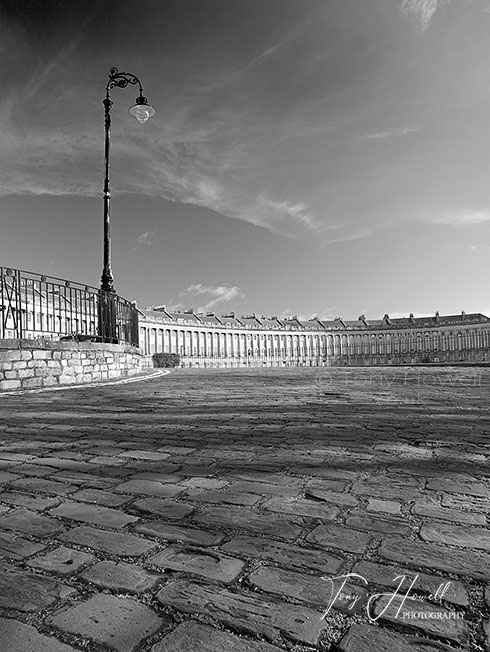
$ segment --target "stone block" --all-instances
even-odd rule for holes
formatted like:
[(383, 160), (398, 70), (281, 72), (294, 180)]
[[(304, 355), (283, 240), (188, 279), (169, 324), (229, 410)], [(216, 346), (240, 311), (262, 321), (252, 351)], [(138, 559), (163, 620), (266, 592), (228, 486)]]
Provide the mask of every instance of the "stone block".
[(34, 377), (35, 373), (36, 370), (31, 368), (31, 369), (26, 368), (24, 369), (19, 369), (17, 372), (18, 378), (23, 379), (30, 378)]
[(236, 592), (213, 585), (204, 585), (181, 580), (169, 583), (158, 592), (157, 598), (160, 603), (188, 613), (198, 613), (209, 616), (232, 628), (246, 631), (256, 636), (264, 636), (272, 640), (279, 640), (282, 630), (293, 640), (316, 647), (326, 623), (322, 618), (322, 614), (308, 608), (283, 602), (274, 601), (249, 591)]
[(287, 596), (313, 605), (323, 611), (333, 608), (341, 611), (349, 615), (358, 614), (364, 611), (369, 597), (366, 588), (345, 584), (341, 592), (342, 580), (336, 580), (314, 576), (277, 568), (261, 567), (249, 575), (247, 579), (253, 586), (263, 591), (281, 596)]
[(218, 630), (194, 621), (188, 621), (183, 623), (151, 648), (151, 652), (205, 652), (280, 652), (279, 648), (260, 641), (252, 641), (227, 632)]
[(302, 522), (293, 520), (297, 517), (286, 518), (281, 515), (277, 515), (261, 514), (245, 508), (235, 507), (210, 507), (202, 510), (195, 518), (195, 520), (210, 525), (241, 529), (285, 539), (296, 539), (302, 531)]
[(140, 513), (148, 517), (175, 520), (184, 518), (190, 515), (195, 509), (195, 507), (174, 501), (157, 498), (146, 498), (138, 500), (131, 504), (131, 510), (135, 510)]
[(27, 389), (38, 388), (43, 386), (43, 378), (37, 377), (33, 377), (35, 378), (27, 378), (22, 381), (22, 385), (23, 389)]
[(50, 536), (64, 529), (64, 526), (62, 522), (23, 508), (19, 508), (14, 511), (2, 517), (2, 528), (40, 537)]
[(23, 612), (38, 612), (54, 604), (59, 600), (76, 593), (76, 590), (66, 586), (54, 579), (40, 576), (4, 564), (0, 564), (0, 608), (11, 609)]
[[(27, 368), (34, 369), (47, 367), (47, 363), (46, 360), (42, 359), (34, 359), (27, 362)], [(24, 366), (25, 368), (26, 363), (22, 362), (24, 363), (18, 363), (21, 364), (23, 368)], [(14, 365), (16, 364), (15, 362)]]
[(9, 559), (20, 560), (33, 555), (43, 550), (47, 547), (45, 544), (35, 543), (16, 534), (8, 532), (0, 532), (0, 555)]
[(309, 500), (301, 499), (279, 497), (275, 497), (266, 501), (261, 508), (285, 514), (294, 514), (300, 516), (304, 516), (329, 521), (334, 519), (339, 512), (337, 508), (327, 504)]
[(95, 557), (87, 553), (74, 550), (62, 546), (51, 551), (44, 555), (35, 557), (27, 562), (27, 565), (33, 568), (39, 569), (63, 576), (72, 575), (82, 567), (89, 563), (96, 561)]
[[(338, 648), (339, 652), (443, 652), (443, 648), (437, 643), (432, 644), (425, 638), (415, 638), (413, 635), (409, 636), (404, 636), (373, 625), (355, 624), (349, 628), (347, 633), (340, 642)], [(448, 647), (446, 652), (450, 652)]]
[(450, 611), (445, 608), (403, 596), (388, 594), (376, 600), (373, 615), (388, 623), (417, 629), (423, 633), (454, 641), (459, 644), (465, 644), (468, 639), (468, 627), (463, 617), (463, 613)]
[(8, 618), (0, 618), (0, 648), (6, 652), (77, 652), (73, 647), (59, 641), (52, 636), (48, 636), (39, 632), (33, 626)]
[(423, 540), (442, 544), (459, 546), (465, 548), (481, 549), (490, 552), (490, 530), (482, 528), (467, 526), (461, 526), (443, 523), (437, 523), (433, 522), (422, 526), (420, 530), (420, 536)]
[(161, 618), (149, 608), (133, 599), (121, 598), (106, 594), (92, 596), (88, 601), (63, 609), (47, 619), (48, 623), (65, 632), (91, 639), (100, 645), (105, 645), (119, 652), (131, 652), (140, 648), (146, 639), (157, 632), (160, 628), (171, 623), (168, 618)]
[(246, 564), (241, 560), (226, 556), (221, 553), (215, 551), (199, 550), (193, 547), (189, 548), (179, 546), (171, 545), (164, 550), (147, 559), (147, 563), (155, 565), (165, 569), (170, 569), (198, 575), (225, 583), (230, 583), (240, 574)]
[(215, 546), (222, 542), (225, 537), (223, 534), (194, 528), (178, 526), (155, 520), (144, 524), (139, 524), (135, 526), (135, 531), (141, 533), (146, 534), (168, 541), (176, 541), (203, 547), (210, 546)]
[(467, 550), (460, 550), (440, 545), (408, 540), (400, 538), (392, 538), (384, 542), (379, 549), (379, 555), (385, 559), (406, 565), (431, 569), (453, 574), (471, 577), (480, 580), (490, 580), (490, 555), (484, 553)]
[(318, 550), (309, 549), (304, 547), (258, 537), (236, 536), (222, 547), (223, 551), (248, 558), (272, 561), (280, 566), (291, 568), (304, 569), (321, 573), (329, 573), (334, 574), (338, 572), (343, 562), (340, 558), (326, 552), (319, 554)]
[(80, 526), (58, 536), (58, 540), (82, 546), (116, 555), (134, 557), (141, 556), (157, 546), (157, 543), (129, 534), (110, 531), (106, 531), (86, 526)]
[(52, 352), (48, 350), (33, 350), (32, 352), (32, 356), (34, 360), (46, 360), (51, 358), (52, 356)]
[(123, 527), (129, 523), (133, 523), (139, 519), (117, 510), (90, 504), (71, 502), (67, 502), (49, 511), (51, 515), (68, 519), (85, 522), (110, 528), (119, 528)]
[(20, 389), (21, 387), (21, 381), (17, 379), (11, 379), (9, 380), (0, 380), (0, 390), (6, 391), (11, 390)]
[(338, 525), (331, 524), (329, 525), (318, 525), (306, 538), (308, 542), (320, 547), (337, 548), (347, 552), (360, 553), (364, 552), (371, 541), (371, 537), (366, 534)]
[(142, 568), (133, 564), (129, 564), (119, 561), (117, 563), (110, 561), (105, 561), (96, 564), (80, 574), (80, 578), (95, 585), (100, 588), (121, 592), (126, 592), (138, 594), (142, 593), (153, 588), (158, 581), (162, 579), (161, 575), (155, 573), (151, 573)]

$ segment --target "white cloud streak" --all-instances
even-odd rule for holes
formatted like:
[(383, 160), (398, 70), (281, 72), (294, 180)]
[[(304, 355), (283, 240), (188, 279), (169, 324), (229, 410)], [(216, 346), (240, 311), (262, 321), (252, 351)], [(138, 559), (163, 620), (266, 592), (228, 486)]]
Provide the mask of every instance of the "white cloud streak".
[(379, 132), (370, 133), (363, 136), (363, 140), (384, 140), (388, 139), (392, 137), (400, 137), (409, 135), (414, 134), (420, 131), (420, 127), (401, 127)]
[(448, 213), (435, 215), (430, 221), (434, 224), (447, 225), (458, 227), (483, 224), (489, 222), (490, 222), (490, 212), (480, 211), (474, 212)]
[[(243, 299), (245, 296), (237, 286), (230, 286), (226, 285), (212, 286), (199, 283), (197, 284), (192, 284), (178, 294), (179, 298), (184, 298), (189, 299), (197, 297), (209, 297), (205, 303), (197, 308), (198, 312), (206, 312), (213, 309), (220, 304)], [(181, 301), (178, 305), (182, 305)]]
[(136, 238), (137, 243), (140, 244), (148, 246), (152, 244), (153, 237), (155, 236), (157, 230), (156, 228), (151, 231), (148, 231), (141, 234)]
[(423, 32), (428, 28), (433, 17), (436, 12), (441, 6), (449, 4), (450, 0), (402, 0), (401, 7), (402, 12), (414, 23), (418, 31)]

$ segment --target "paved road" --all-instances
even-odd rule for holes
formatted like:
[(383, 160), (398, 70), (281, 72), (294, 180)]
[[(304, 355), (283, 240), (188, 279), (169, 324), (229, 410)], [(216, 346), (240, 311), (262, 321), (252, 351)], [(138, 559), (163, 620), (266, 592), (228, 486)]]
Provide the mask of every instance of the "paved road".
[(490, 530), (488, 526), (490, 437), (490, 369), (465, 367), (458, 369), (312, 369), (176, 370), (166, 377), (135, 383), (0, 397), (0, 649), (4, 652), (140, 651), (145, 652), (265, 652), (293, 651), (390, 652), (483, 651), (490, 642)]

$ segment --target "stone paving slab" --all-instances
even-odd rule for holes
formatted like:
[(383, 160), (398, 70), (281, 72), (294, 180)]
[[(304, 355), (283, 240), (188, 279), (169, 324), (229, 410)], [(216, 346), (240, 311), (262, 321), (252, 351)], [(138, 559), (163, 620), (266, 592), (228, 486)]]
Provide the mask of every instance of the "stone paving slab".
[(95, 564), (83, 572), (80, 576), (83, 580), (90, 582), (103, 589), (140, 594), (152, 589), (158, 582), (162, 576), (158, 574), (150, 572), (134, 564), (128, 564), (120, 561), (116, 563), (110, 561), (106, 561)]
[(157, 632), (161, 628), (169, 624), (169, 620), (161, 617), (144, 605), (133, 599), (125, 599), (105, 594), (99, 594), (82, 603), (71, 607), (65, 608), (47, 619), (47, 622), (62, 631), (82, 636), (95, 641), (100, 644), (108, 645), (119, 652), (134, 652), (146, 638)]
[(257, 512), (253, 512), (242, 507), (215, 507), (203, 509), (194, 517), (196, 521), (208, 525), (242, 529), (286, 539), (295, 539), (300, 535), (302, 528), (297, 521), (280, 516), (262, 514)]
[(189, 613), (200, 613), (205, 614), (232, 627), (237, 627), (246, 631), (267, 636), (270, 640), (279, 639), (281, 630), (285, 632), (293, 639), (311, 645), (316, 645), (325, 626), (322, 615), (310, 609), (282, 602), (275, 602), (248, 591), (234, 592), (215, 586), (196, 584), (182, 580), (170, 583), (157, 593), (158, 600), (163, 604), (174, 607)]
[(376, 601), (373, 616), (396, 625), (402, 624), (407, 627), (418, 630), (425, 634), (429, 634), (453, 641), (458, 644), (465, 644), (468, 639), (468, 627), (463, 617), (459, 618), (457, 611), (450, 611), (442, 607), (403, 596), (386, 595)]
[(66, 597), (77, 593), (75, 589), (50, 578), (39, 576), (33, 573), (24, 571), (15, 567), (0, 563), (0, 608), (24, 612), (38, 612)]
[(65, 529), (65, 525), (59, 520), (47, 516), (41, 515), (34, 511), (21, 508), (19, 508), (2, 517), (2, 527), (8, 530), (12, 530), (40, 537), (53, 535)]
[(230, 633), (217, 630), (211, 627), (203, 625), (194, 621), (188, 621), (179, 626), (169, 634), (164, 637), (161, 641), (151, 648), (151, 652), (192, 652), (197, 651), (196, 644), (199, 652), (279, 652), (279, 648), (266, 643), (247, 640)]
[(415, 567), (435, 569), (452, 574), (466, 576), (482, 580), (490, 580), (490, 555), (483, 553), (446, 547), (435, 544), (430, 544), (396, 538), (384, 542), (379, 549), (380, 556), (386, 559)]
[(190, 527), (178, 526), (156, 520), (154, 521), (137, 525), (134, 530), (143, 534), (154, 536), (167, 541), (177, 541), (204, 547), (217, 545), (226, 537), (223, 534)]
[(339, 511), (336, 507), (314, 501), (302, 499), (292, 498), (275, 497), (268, 500), (262, 504), (261, 508), (284, 514), (294, 514), (300, 516), (304, 516), (317, 519), (331, 521), (336, 517)]
[(77, 652), (74, 648), (57, 640), (52, 636), (48, 636), (41, 633), (32, 626), (12, 619), (0, 618), (0, 649), (5, 652)]
[(281, 566), (302, 569), (309, 569), (320, 572), (335, 573), (339, 570), (343, 562), (340, 558), (328, 553), (288, 544), (264, 538), (241, 536), (236, 536), (220, 548), (224, 551), (241, 556), (273, 561)]
[(47, 547), (48, 543), (39, 543), (31, 541), (16, 534), (11, 532), (0, 532), (0, 556), (15, 560), (19, 560), (30, 556), (39, 552)]
[(208, 550), (200, 550), (194, 547), (184, 547), (171, 545), (161, 552), (146, 559), (146, 563), (158, 566), (164, 569), (170, 569), (199, 575), (211, 579), (218, 580), (224, 583), (230, 583), (240, 574), (246, 564), (238, 559), (226, 556), (219, 552)]
[(366, 625), (354, 624), (340, 642), (339, 647), (339, 652), (437, 652), (450, 652), (449, 647), (435, 642), (428, 641), (426, 637), (406, 636), (402, 636), (383, 628), (371, 625)]
[[(468, 591), (463, 583), (447, 577), (427, 574), (419, 571), (403, 569), (397, 566), (382, 564), (366, 561), (361, 561), (354, 565), (351, 572), (359, 575), (364, 579), (360, 581), (361, 585), (372, 587), (378, 585), (391, 588), (395, 590), (404, 576), (402, 589), (407, 589), (415, 578), (412, 594), (421, 592), (459, 606), (465, 607), (469, 605)], [(353, 578), (354, 582), (360, 579)]]
[(111, 554), (125, 556), (140, 556), (146, 553), (157, 545), (156, 543), (130, 534), (96, 529), (88, 526), (82, 526), (72, 529), (65, 533), (56, 537), (61, 541), (88, 547), (97, 550), (106, 552)]
[(62, 546), (51, 551), (44, 555), (35, 557), (26, 562), (26, 565), (35, 569), (39, 569), (57, 574), (57, 575), (66, 576), (74, 574), (82, 567), (96, 560), (94, 556), (80, 551), (74, 550)]
[(172, 520), (177, 520), (185, 518), (194, 512), (196, 508), (191, 505), (180, 503), (175, 501), (157, 498), (147, 498), (137, 500), (131, 504), (131, 510), (141, 514), (147, 517), (156, 518), (160, 518)]

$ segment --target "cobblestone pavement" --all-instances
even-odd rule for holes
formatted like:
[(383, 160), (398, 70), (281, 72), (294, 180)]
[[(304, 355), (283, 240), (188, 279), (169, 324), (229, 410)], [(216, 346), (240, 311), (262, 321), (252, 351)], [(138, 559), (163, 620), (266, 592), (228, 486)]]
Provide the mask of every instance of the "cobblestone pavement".
[(130, 384), (0, 396), (0, 649), (4, 652), (103, 652), (277, 652), (281, 651), (424, 652), (490, 649), (490, 530), (488, 526), (490, 437), (490, 369), (466, 367), (446, 369), (181, 369), (161, 378)]

